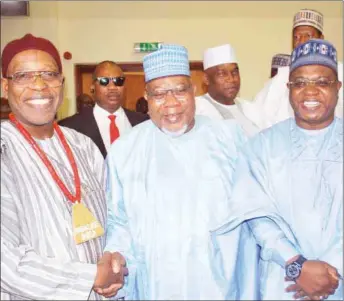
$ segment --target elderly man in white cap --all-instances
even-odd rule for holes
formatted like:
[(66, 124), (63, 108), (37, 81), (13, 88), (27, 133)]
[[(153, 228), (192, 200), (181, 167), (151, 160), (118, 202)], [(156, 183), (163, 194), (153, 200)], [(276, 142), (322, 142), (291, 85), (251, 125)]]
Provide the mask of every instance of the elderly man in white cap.
[(207, 49), (204, 53), (203, 63), (205, 74), (204, 81), (208, 88), (208, 93), (196, 98), (196, 114), (207, 116), (214, 119), (235, 119), (244, 130), (247, 135), (250, 136), (256, 133), (258, 129), (242, 112), (250, 103), (242, 99), (237, 96), (240, 89), (240, 74), (235, 51), (231, 45), (227, 44)]
[[(187, 48), (177, 45), (166, 44), (156, 51), (144, 57), (143, 63), (146, 85), (146, 95), (151, 119), (139, 125), (126, 135), (121, 136), (113, 145), (108, 155), (108, 184), (107, 188), (108, 206), (107, 243), (105, 250), (111, 252), (120, 252), (125, 259), (130, 274), (123, 289), (126, 299), (155, 300), (254, 300), (260, 298), (257, 294), (257, 272), (258, 250), (254, 239), (247, 225), (243, 224), (227, 237), (218, 237), (211, 232), (229, 212), (227, 210), (231, 193), (231, 185), (238, 149), (243, 143), (243, 134), (239, 126), (232, 121), (215, 121), (203, 116), (195, 116), (195, 89), (191, 81)], [(108, 295), (110, 290), (104, 290)]]
[[(293, 116), (293, 111), (289, 103), (288, 98), (289, 93), (288, 90), (287, 85), (289, 73), (289, 67), (279, 68), (278, 74), (268, 81), (260, 92), (255, 97), (249, 109), (245, 111), (246, 116), (256, 124), (261, 130)], [(307, 9), (303, 9), (295, 14), (293, 25), (293, 48), (294, 48), (312, 38), (316, 38), (323, 39), (323, 15), (318, 11)], [(343, 118), (343, 89), (341, 88), (338, 94), (339, 98), (336, 110), (336, 116)], [(342, 82), (343, 76), (343, 64), (338, 61), (338, 77)]]
[(261, 248), (261, 300), (291, 300), (296, 299), (319, 300), (326, 299), (343, 301), (343, 119), (335, 117), (335, 108), (338, 100), (337, 96), (342, 83), (338, 80), (336, 50), (332, 44), (322, 39), (312, 39), (298, 46), (292, 53), (288, 85), (290, 102), (296, 118), (289, 118), (259, 133), (246, 144), (238, 160), (237, 172), (234, 179), (230, 215), (226, 224), (217, 230), (224, 235), (229, 233), (244, 221), (248, 221), (256, 239)]
[(270, 78), (274, 77), (278, 72), (278, 69), (282, 67), (289, 66), (290, 62), (290, 55), (288, 54), (277, 54), (273, 56), (271, 64), (271, 71)]

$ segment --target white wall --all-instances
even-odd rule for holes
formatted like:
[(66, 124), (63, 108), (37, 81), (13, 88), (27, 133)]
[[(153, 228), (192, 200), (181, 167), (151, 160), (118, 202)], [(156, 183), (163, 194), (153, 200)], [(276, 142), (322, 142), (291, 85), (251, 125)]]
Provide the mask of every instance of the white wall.
[(107, 59), (119, 62), (133, 62), (142, 60), (142, 54), (133, 53), (134, 42), (157, 41), (180, 43), (189, 49), (190, 60), (201, 60), (205, 48), (230, 42), (235, 47), (238, 57), (242, 80), (241, 96), (250, 100), (260, 90), (269, 76), (271, 59), (275, 53), (291, 53), (291, 32), (293, 15), (301, 8), (312, 8), (323, 12), (325, 20), (324, 28), (325, 38), (336, 44), (339, 59), (343, 60), (343, 16), (342, 3), (325, 1), (321, 2), (257, 1), (248, 2), (230, 1), (226, 2), (216, 1), (178, 1), (174, 2), (142, 1), (30, 1), (31, 17), (1, 18), (1, 48), (12, 39), (20, 37), (28, 32), (51, 39), (62, 53), (69, 50), (74, 57), (69, 61), (63, 59), (63, 66), (66, 79), (66, 99), (58, 114), (60, 119), (75, 112), (74, 63), (94, 63)]

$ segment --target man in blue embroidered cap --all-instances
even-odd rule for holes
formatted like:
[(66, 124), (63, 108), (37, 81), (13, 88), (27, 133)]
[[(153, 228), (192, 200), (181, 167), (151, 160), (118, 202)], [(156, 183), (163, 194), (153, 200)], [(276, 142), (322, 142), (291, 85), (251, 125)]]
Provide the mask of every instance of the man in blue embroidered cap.
[(107, 187), (108, 203), (107, 243), (105, 250), (109, 252), (120, 252), (125, 259), (130, 274), (123, 289), (126, 299), (155, 300), (258, 300), (257, 275), (258, 247), (246, 223), (240, 226), (228, 236), (217, 237), (211, 233), (228, 213), (228, 207), (231, 190), (232, 177), (239, 148), (245, 140), (241, 129), (233, 120), (213, 121), (203, 116), (195, 116), (195, 88), (191, 81), (187, 48), (177, 45), (167, 45), (143, 58), (146, 86), (146, 93), (145, 97), (148, 101), (150, 120), (139, 125), (127, 135), (121, 137), (114, 143), (108, 156), (108, 183)]
[[(264, 129), (295, 115), (289, 103), (288, 98), (289, 93), (286, 84), (288, 82), (289, 72), (289, 66), (279, 68), (277, 75), (267, 81), (262, 89), (256, 95), (252, 103), (252, 110), (247, 112), (247, 117), (251, 119), (260, 129)], [(321, 12), (310, 9), (302, 9), (294, 15), (292, 29), (292, 44), (294, 49), (301, 44), (311, 39), (324, 39), (324, 18)], [(341, 88), (338, 94), (339, 97), (335, 112), (337, 117), (342, 118), (343, 116), (343, 89)], [(343, 66), (342, 62), (338, 62), (338, 74), (339, 80), (343, 81)]]
[(290, 118), (260, 133), (247, 144), (239, 158), (233, 189), (230, 214), (227, 223), (217, 230), (224, 234), (228, 233), (243, 221), (247, 220), (261, 248), (262, 268), (261, 280), (262, 300), (289, 300), (303, 298), (314, 300), (343, 300), (343, 282), (339, 280), (343, 275), (343, 121), (335, 116), (335, 109), (338, 99), (338, 92), (342, 84), (338, 79), (337, 68), (336, 50), (332, 44), (325, 40), (315, 39), (300, 45), (292, 52), (288, 85), (290, 102), (295, 118)]

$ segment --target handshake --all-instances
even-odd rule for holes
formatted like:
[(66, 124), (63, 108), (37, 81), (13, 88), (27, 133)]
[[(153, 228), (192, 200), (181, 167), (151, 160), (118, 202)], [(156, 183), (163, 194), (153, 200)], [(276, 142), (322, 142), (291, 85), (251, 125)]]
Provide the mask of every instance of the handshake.
[(101, 259), (97, 264), (97, 272), (93, 287), (93, 290), (100, 295), (109, 298), (115, 296), (119, 290), (123, 287), (124, 283), (124, 277), (128, 275), (128, 270), (126, 267), (126, 262), (124, 258), (121, 254), (117, 252), (113, 253), (109, 252), (105, 252)]

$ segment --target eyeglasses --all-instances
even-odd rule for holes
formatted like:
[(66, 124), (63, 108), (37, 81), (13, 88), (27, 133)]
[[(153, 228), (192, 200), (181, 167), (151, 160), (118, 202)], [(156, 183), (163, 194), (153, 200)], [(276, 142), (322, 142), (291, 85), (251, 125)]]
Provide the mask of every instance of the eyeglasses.
[(8, 76), (5, 78), (12, 80), (15, 84), (24, 86), (25, 85), (30, 85), (34, 83), (38, 76), (49, 88), (54, 88), (62, 85), (64, 79), (63, 75), (57, 72), (49, 71), (31, 71), (27, 72), (17, 72), (12, 75), (13, 76)]
[(115, 86), (123, 86), (125, 82), (125, 77), (96, 77), (95, 80), (98, 81), (101, 86), (107, 86), (110, 82), (111, 81), (113, 82)]
[(192, 86), (190, 85), (187, 86), (174, 88), (175, 89), (169, 89), (159, 90), (151, 92), (147, 91), (147, 95), (152, 98), (152, 99), (158, 103), (163, 103), (165, 100), (168, 93), (169, 92), (171, 92), (176, 99), (180, 101), (186, 100), (187, 94), (190, 90)]
[(338, 82), (337, 80), (318, 79), (317, 80), (301, 79), (300, 79), (299, 80), (288, 82), (287, 85), (289, 88), (300, 89), (307, 87), (305, 86), (313, 85), (317, 88), (327, 88), (334, 84)]

